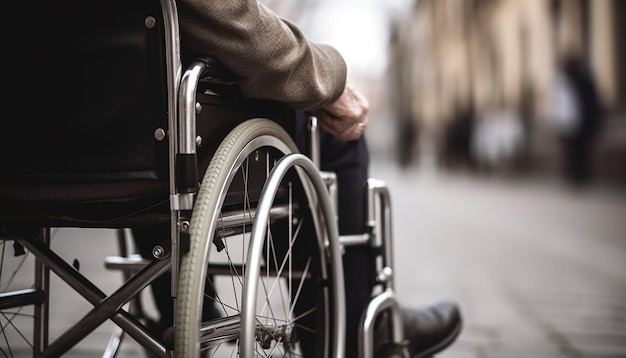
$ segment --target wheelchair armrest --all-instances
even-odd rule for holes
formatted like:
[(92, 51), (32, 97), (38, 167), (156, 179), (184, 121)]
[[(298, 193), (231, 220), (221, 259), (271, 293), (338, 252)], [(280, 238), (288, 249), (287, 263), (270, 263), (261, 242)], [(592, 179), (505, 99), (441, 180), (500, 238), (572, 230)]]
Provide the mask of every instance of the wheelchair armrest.
[(206, 67), (205, 71), (198, 85), (198, 90), (202, 93), (213, 93), (225, 96), (238, 97), (242, 97), (240, 90), (236, 83), (234, 74), (218, 61), (211, 57), (197, 58), (196, 61), (200, 61), (204, 63)]

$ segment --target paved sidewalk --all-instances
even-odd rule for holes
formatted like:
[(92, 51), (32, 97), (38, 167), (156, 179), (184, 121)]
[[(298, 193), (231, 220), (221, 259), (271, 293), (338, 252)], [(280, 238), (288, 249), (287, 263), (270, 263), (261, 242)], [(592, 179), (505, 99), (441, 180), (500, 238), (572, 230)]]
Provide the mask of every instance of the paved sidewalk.
[[(447, 176), (417, 169), (403, 171), (374, 159), (371, 175), (388, 182), (392, 198), (395, 241), (397, 291), (403, 303), (419, 305), (444, 297), (458, 299), (465, 321), (464, 330), (455, 344), (438, 358), (579, 358), (626, 358), (626, 193), (596, 189), (578, 193), (567, 190), (557, 183), (548, 181), (515, 182), (493, 179), (479, 179), (461, 175)], [(70, 262), (76, 259), (80, 262), (80, 270), (109, 295), (121, 281), (121, 273), (104, 269), (102, 258), (116, 253), (114, 232), (107, 230), (65, 229), (52, 239), (61, 256)], [(52, 305), (52, 330), (66, 327), (82, 317), (91, 307), (83, 298), (69, 291), (59, 279), (53, 278)], [(108, 321), (64, 357), (100, 357), (113, 326)], [(144, 351), (130, 338), (125, 338), (120, 357), (144, 357)]]
[(446, 297), (457, 299), (461, 306), (465, 321), (464, 330), (455, 344), (438, 357), (444, 358), (588, 357), (601, 358), (626, 358), (626, 193), (596, 189), (580, 192), (568, 190), (555, 181), (509, 181), (460, 175), (450, 176), (414, 169), (406, 171), (374, 162), (372, 175), (388, 182), (392, 195), (398, 294), (404, 303), (417, 305)]

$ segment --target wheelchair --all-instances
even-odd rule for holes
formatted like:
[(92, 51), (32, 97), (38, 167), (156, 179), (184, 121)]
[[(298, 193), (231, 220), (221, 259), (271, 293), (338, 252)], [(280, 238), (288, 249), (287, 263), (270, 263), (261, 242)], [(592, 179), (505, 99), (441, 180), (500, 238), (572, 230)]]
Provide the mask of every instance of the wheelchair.
[[(271, 101), (242, 98), (231, 74), (212, 58), (182, 59), (175, 0), (113, 0), (104, 2), (41, 2), (35, 10), (24, 4), (15, 13), (30, 14), (17, 31), (35, 34), (9, 41), (16, 58), (5, 77), (15, 84), (17, 116), (5, 116), (0, 147), (1, 168), (0, 183), (0, 351), (2, 356), (61, 357), (108, 319), (116, 324), (109, 344), (103, 344), (103, 356), (114, 357), (118, 353), (122, 335), (131, 337), (153, 356), (197, 357), (204, 356), (276, 357), (281, 356), (343, 357), (346, 304), (341, 254), (346, 245), (370, 245), (377, 254), (377, 287), (361, 320), (360, 357), (373, 357), (374, 322), (381, 312), (391, 312), (389, 343), (404, 356), (401, 318), (393, 287), (390, 196), (384, 182), (371, 178), (366, 185), (368, 222), (361, 235), (339, 236), (336, 221), (336, 177), (320, 170), (316, 119), (309, 118), (309, 153), (300, 153), (293, 141), (295, 112)], [(138, 258), (121, 244), (119, 256), (106, 258), (106, 266), (123, 270), (126, 278), (110, 296), (81, 274), (78, 265), (64, 261), (51, 244), (51, 233), (58, 228), (98, 228), (116, 230), (123, 239), (130, 228), (155, 226), (169, 227), (169, 240), (154, 246), (152, 259)], [(158, 338), (133, 307), (144, 288), (164, 273), (171, 273), (175, 321), (171, 336)], [(65, 325), (62, 335), (50, 340), (50, 277), (53, 273), (94, 307), (77, 322)], [(29, 265), (28, 275), (33, 275), (26, 286), (17, 277)], [(217, 308), (219, 315), (207, 308), (207, 301)], [(89, 237), (84, 237), (85, 250), (89, 250)]]

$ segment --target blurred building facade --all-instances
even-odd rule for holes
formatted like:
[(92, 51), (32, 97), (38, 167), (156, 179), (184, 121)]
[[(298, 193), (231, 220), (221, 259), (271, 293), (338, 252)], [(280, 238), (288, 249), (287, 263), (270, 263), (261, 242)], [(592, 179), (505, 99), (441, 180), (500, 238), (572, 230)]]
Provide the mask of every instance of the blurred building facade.
[[(539, 167), (542, 160), (552, 155), (548, 143), (552, 143), (551, 108), (551, 93), (560, 60), (565, 54), (578, 56), (588, 66), (595, 81), (606, 119), (601, 141), (617, 147), (625, 139), (617, 132), (626, 130), (626, 44), (620, 38), (626, 31), (626, 24), (619, 18), (626, 13), (626, 1), (613, 0), (416, 0), (411, 10), (394, 24), (390, 55), (393, 102), (399, 127), (410, 128), (418, 134), (424, 150), (426, 141), (443, 165), (465, 165), (476, 167), (529, 164)], [(608, 156), (620, 156), (622, 148), (611, 148)], [(408, 138), (401, 144), (407, 151), (414, 139)]]

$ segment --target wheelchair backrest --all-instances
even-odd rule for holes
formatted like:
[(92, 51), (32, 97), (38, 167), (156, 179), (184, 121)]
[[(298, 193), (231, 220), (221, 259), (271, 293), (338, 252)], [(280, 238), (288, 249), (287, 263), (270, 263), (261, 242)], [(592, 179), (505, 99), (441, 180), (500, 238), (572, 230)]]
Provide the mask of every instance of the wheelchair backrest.
[[(38, 1), (10, 3), (6, 14), (20, 14), (13, 33), (4, 32), (7, 64), (3, 67), (4, 109), (0, 132), (0, 223), (12, 221), (58, 226), (95, 226), (99, 225), (122, 226), (137, 223), (169, 222), (169, 201), (180, 193), (189, 194), (197, 188), (198, 177), (187, 173), (196, 172), (202, 175), (218, 145), (237, 124), (254, 117), (270, 118), (278, 122), (290, 133), (294, 134), (296, 113), (283, 105), (270, 101), (243, 98), (228, 71), (209, 59), (189, 59), (189, 68), (200, 62), (205, 63), (204, 76), (198, 79), (194, 101), (193, 116), (181, 115), (175, 102), (182, 82), (182, 68), (174, 0), (114, 0), (98, 1), (70, 0), (59, 2)], [(193, 146), (194, 153), (179, 152), (181, 139)], [(179, 164), (195, 162), (198, 170), (180, 170)], [(196, 133), (189, 134), (180, 127), (192, 122)]]
[(5, 16), (19, 16), (14, 32), (3, 35), (11, 37), (6, 43), (5, 54), (10, 63), (4, 66), (4, 86), (8, 91), (0, 136), (0, 181), (7, 183), (36, 183), (167, 179), (167, 86), (164, 49), (164, 27), (159, 0), (132, 0), (83, 1), (72, 0), (57, 2), (49, 1), (21, 2), (11, 5)]

